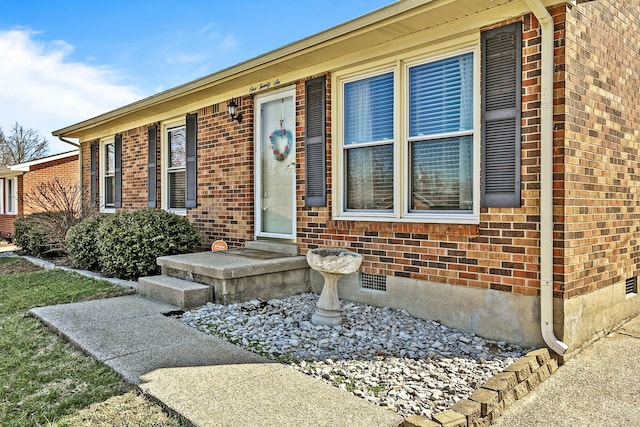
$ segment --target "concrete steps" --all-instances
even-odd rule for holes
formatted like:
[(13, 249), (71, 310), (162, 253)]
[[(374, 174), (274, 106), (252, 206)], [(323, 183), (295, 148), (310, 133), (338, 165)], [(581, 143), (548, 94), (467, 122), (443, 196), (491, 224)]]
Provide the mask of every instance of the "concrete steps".
[(209, 302), (228, 304), (256, 299), (273, 299), (310, 291), (310, 269), (304, 256), (300, 256), (288, 245), (254, 243), (245, 248), (216, 252), (205, 252), (159, 257), (156, 262), (161, 268), (162, 276), (143, 277), (139, 279), (139, 294), (187, 309), (203, 305)]
[(183, 310), (187, 310), (204, 305), (208, 302), (212, 301), (213, 296), (211, 287), (201, 284), (164, 275), (154, 276), (142, 277), (138, 279), (138, 293), (143, 296), (177, 306)]

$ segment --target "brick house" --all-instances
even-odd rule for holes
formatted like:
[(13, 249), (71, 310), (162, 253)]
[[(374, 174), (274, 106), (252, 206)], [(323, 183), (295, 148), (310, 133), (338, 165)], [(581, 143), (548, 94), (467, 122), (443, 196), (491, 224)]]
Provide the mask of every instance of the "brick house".
[(0, 167), (0, 238), (12, 237), (14, 233), (14, 220), (19, 215), (27, 215), (35, 212), (35, 208), (24, 203), (23, 195), (28, 194), (39, 185), (50, 181), (56, 177), (69, 182), (78, 182), (79, 154), (78, 150), (54, 155), (31, 161), (4, 167)]
[[(638, 133), (640, 3), (619, 0), (585, 1), (557, 0), (428, 0), (399, 2), (264, 55), (53, 133), (81, 140), (81, 181), (104, 212), (153, 206), (183, 214), (200, 229), (205, 247), (218, 238), (237, 248), (252, 240), (277, 240), (295, 244), (300, 254), (317, 247), (343, 246), (364, 255), (361, 273), (341, 281), (341, 298), (395, 307), (488, 337), (529, 345), (545, 343), (559, 354), (572, 355), (583, 345), (640, 310), (636, 286), (640, 257), (640, 179), (640, 143)], [(238, 107), (234, 119), (228, 111), (229, 105)]]

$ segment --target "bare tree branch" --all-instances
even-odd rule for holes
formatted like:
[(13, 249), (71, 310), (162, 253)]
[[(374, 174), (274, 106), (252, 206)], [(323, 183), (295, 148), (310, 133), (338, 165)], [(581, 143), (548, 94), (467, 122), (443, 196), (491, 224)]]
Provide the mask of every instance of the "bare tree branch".
[(26, 208), (38, 215), (33, 215), (33, 219), (37, 222), (41, 230), (45, 231), (47, 238), (47, 245), (64, 250), (66, 233), (70, 227), (78, 223), (83, 218), (96, 214), (96, 210), (90, 206), (90, 203), (82, 203), (90, 199), (86, 194), (82, 198), (83, 190), (77, 182), (68, 178), (61, 178), (57, 177), (49, 181), (40, 184), (23, 194), (23, 202)]
[(26, 129), (17, 122), (11, 128), (11, 132), (7, 137), (0, 128), (0, 165), (12, 165), (38, 159), (44, 156), (48, 150), (48, 142), (45, 138), (40, 136), (36, 130), (30, 128)]

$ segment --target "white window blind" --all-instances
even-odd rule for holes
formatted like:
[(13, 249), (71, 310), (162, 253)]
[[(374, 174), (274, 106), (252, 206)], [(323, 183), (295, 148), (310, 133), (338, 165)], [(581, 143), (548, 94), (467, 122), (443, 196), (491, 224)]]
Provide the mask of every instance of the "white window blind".
[(344, 87), (344, 116), (345, 130), (344, 141), (345, 177), (345, 209), (352, 210), (392, 211), (394, 207), (394, 168), (393, 164), (394, 124), (394, 74), (390, 72), (384, 74), (346, 83)]
[(109, 143), (104, 145), (104, 159), (105, 163), (104, 178), (104, 187), (105, 191), (104, 198), (104, 205), (108, 208), (113, 208), (115, 199), (115, 147), (114, 143)]
[(169, 205), (169, 209), (185, 209), (186, 187), (186, 129), (183, 125), (182, 127), (174, 128), (168, 130), (168, 159), (169, 161), (167, 173), (169, 198), (168, 196)]
[(464, 131), (473, 129), (473, 58), (472, 53), (462, 55), (417, 66), (410, 68), (409, 75), (410, 137), (441, 134)]
[(409, 98), (410, 180), (411, 188), (409, 211), (443, 210), (460, 211), (470, 211), (473, 207), (473, 181), (472, 177), (473, 163), (473, 55), (470, 53), (409, 68)]
[(385, 74), (351, 82), (345, 84), (345, 136), (344, 140), (346, 145), (378, 141), (393, 140), (393, 124), (394, 106), (393, 102), (394, 90), (394, 83), (393, 72)]

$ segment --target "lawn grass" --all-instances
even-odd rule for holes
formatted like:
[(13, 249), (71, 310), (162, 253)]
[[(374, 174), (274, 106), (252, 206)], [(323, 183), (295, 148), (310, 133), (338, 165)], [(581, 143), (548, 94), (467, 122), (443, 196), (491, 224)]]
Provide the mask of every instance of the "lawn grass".
[[(81, 409), (123, 394), (129, 388), (114, 371), (83, 354), (78, 350), (58, 337), (38, 320), (28, 315), (28, 310), (35, 307), (117, 296), (127, 294), (126, 290), (104, 281), (99, 281), (64, 271), (35, 271), (26, 260), (11, 258), (0, 258), (0, 426), (9, 427), (52, 425), (71, 425), (70, 419)], [(88, 422), (73, 425), (95, 425), (90, 416), (82, 416)], [(157, 423), (153, 425), (179, 425), (176, 420), (171, 419), (168, 424)], [(106, 425), (117, 425), (107, 420)]]

